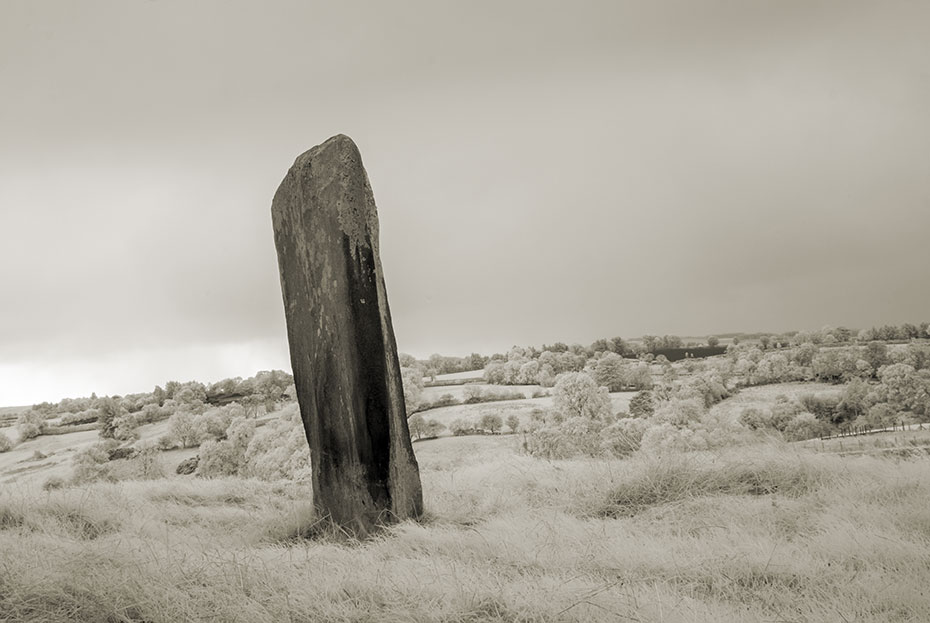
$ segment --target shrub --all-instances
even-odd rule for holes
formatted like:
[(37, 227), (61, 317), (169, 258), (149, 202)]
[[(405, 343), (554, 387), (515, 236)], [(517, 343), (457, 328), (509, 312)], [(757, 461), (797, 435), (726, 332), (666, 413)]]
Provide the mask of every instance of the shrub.
[(231, 419), (225, 414), (223, 409), (219, 408), (217, 409), (211, 409), (195, 417), (194, 425), (197, 431), (197, 436), (201, 441), (206, 440), (216, 440), (224, 438)]
[(643, 436), (649, 424), (646, 420), (639, 418), (622, 418), (604, 428), (601, 432), (601, 448), (605, 454), (621, 457), (631, 454), (640, 448)]
[(137, 453), (131, 460), (138, 473), (138, 477), (144, 479), (155, 479), (164, 477), (165, 473), (164, 468), (159, 458), (160, 452), (157, 442), (144, 442), (137, 447)]
[(899, 412), (891, 404), (885, 403), (879, 403), (874, 405), (864, 414), (855, 419), (855, 425), (871, 429), (884, 429), (896, 423), (900, 418)]
[(426, 421), (425, 433), (424, 437), (428, 439), (438, 437), (440, 433), (446, 429), (446, 426), (439, 422), (433, 419), (431, 419)]
[(641, 445), (644, 451), (652, 452), (701, 450), (719, 447), (737, 442), (745, 430), (741, 424), (731, 422), (721, 413), (716, 414), (705, 409), (701, 398), (689, 398), (685, 399), (675, 397), (659, 403), (653, 416), (647, 420), (649, 426), (643, 434)]
[(114, 453), (110, 453), (111, 461), (106, 468), (106, 478), (113, 481), (132, 480), (144, 480), (162, 478), (166, 474), (159, 458), (160, 453), (155, 442), (146, 442), (134, 448), (127, 458), (119, 459), (113, 459)]
[(841, 399), (836, 408), (841, 414), (844, 420), (852, 420), (856, 419), (868, 411), (869, 406), (869, 394), (870, 388), (868, 383), (858, 378), (853, 378), (845, 387), (841, 395)]
[(835, 348), (819, 352), (813, 357), (811, 365), (814, 375), (818, 380), (835, 383), (849, 380), (860, 374), (860, 368), (857, 364), (859, 357), (855, 348)]
[(306, 480), (310, 479), (310, 453), (303, 425), (297, 404), (292, 403), (282, 409), (280, 417), (255, 430), (246, 450), (242, 475), (256, 477), (268, 480), (283, 479)]
[(109, 460), (109, 453), (119, 445), (115, 440), (106, 440), (91, 445), (75, 453), (72, 460), (74, 467), (72, 479), (77, 483), (83, 483), (106, 479), (111, 480), (107, 464)]
[(196, 471), (198, 475), (208, 477), (229, 476), (236, 475), (241, 467), (241, 462), (240, 458), (230, 444), (225, 441), (207, 440), (200, 445), (200, 459)]
[(765, 411), (757, 407), (744, 408), (739, 417), (739, 421), (745, 426), (752, 430), (758, 430), (766, 428), (769, 424), (769, 419)]
[(574, 417), (563, 420), (558, 420), (554, 418), (545, 425), (533, 429), (524, 441), (524, 449), (531, 455), (549, 459), (563, 459), (579, 456), (598, 456), (603, 453), (601, 432), (605, 427), (607, 422), (584, 417)]
[(529, 432), (524, 441), (524, 450), (532, 455), (549, 459), (563, 459), (581, 456), (596, 457), (623, 457), (639, 449), (643, 434), (648, 426), (648, 421), (637, 418), (626, 418), (616, 419), (612, 417), (597, 419), (575, 417), (560, 421), (556, 418), (550, 418), (549, 422), (543, 425), (536, 423), (530, 425)]
[(800, 403), (805, 410), (814, 414), (817, 418), (827, 422), (838, 423), (843, 421), (842, 417), (837, 417), (837, 411), (840, 401), (840, 397), (831, 395), (808, 393), (799, 396)]
[(411, 437), (415, 437), (416, 440), (436, 438), (446, 427), (435, 420), (425, 420), (422, 415), (417, 414), (408, 419), (408, 426)]
[(156, 440), (156, 445), (160, 451), (167, 451), (172, 450), (178, 447), (179, 443), (177, 439), (170, 433), (163, 435)]
[(434, 401), (430, 403), (422, 403), (419, 410), (424, 411), (430, 409), (445, 407), (455, 405), (459, 403), (452, 394), (447, 393), (441, 395)]
[(678, 393), (682, 398), (691, 397), (698, 397), (703, 403), (706, 409), (721, 401), (730, 395), (723, 382), (721, 377), (715, 372), (704, 372), (694, 376), (686, 382), (684, 386), (679, 389)]
[(609, 391), (620, 391), (624, 385), (624, 360), (620, 355), (613, 353), (607, 353), (597, 360), (593, 372), (593, 376), (598, 385), (607, 387)]
[(536, 360), (531, 360), (522, 364), (515, 376), (515, 380), (516, 384), (534, 384), (539, 373), (539, 362)]
[(134, 441), (139, 438), (139, 434), (137, 430), (138, 422), (133, 414), (125, 413), (113, 419), (113, 428), (112, 435), (114, 439), (122, 441)]
[(506, 420), (506, 424), (512, 433), (516, 433), (520, 425), (520, 421), (519, 417), (515, 414), (510, 414)]
[(401, 368), (401, 373), (403, 390), (406, 409), (408, 414), (415, 412), (420, 408), (422, 393), (424, 386), (423, 378), (424, 374), (423, 370), (418, 366)]
[(670, 424), (677, 427), (685, 427), (690, 423), (698, 421), (705, 412), (701, 399), (697, 398), (688, 398), (684, 399), (676, 397), (660, 402), (656, 407), (652, 417), (650, 418), (653, 423), (662, 424)]
[(118, 422), (117, 420), (128, 413), (114, 398), (108, 397), (99, 399), (94, 406), (98, 412), (98, 422), (100, 423), (99, 436), (104, 439), (111, 439), (115, 438), (117, 428), (118, 424), (123, 423), (123, 434), (127, 432), (127, 427), (124, 422)]
[(6, 452), (11, 450), (14, 446), (12, 441), (4, 434), (0, 432), (0, 453)]
[(553, 369), (550, 365), (541, 365), (536, 377), (536, 383), (543, 387), (554, 387), (556, 376)]
[(472, 404), (480, 402), (482, 398), (482, 391), (480, 387), (473, 385), (469, 385), (465, 387), (463, 394), (463, 402), (466, 404)]
[(39, 410), (30, 409), (21, 413), (17, 418), (16, 425), (21, 440), (25, 441), (40, 436), (45, 430), (46, 424), (44, 416)]
[(498, 390), (488, 389), (483, 394), (481, 402), (492, 402), (512, 400), (518, 400), (525, 399), (525, 395), (521, 391), (504, 389)]
[(483, 389), (474, 385), (470, 385), (465, 388), (463, 400), (464, 404), (470, 404), (524, 399), (525, 397), (523, 393), (517, 390), (510, 390), (506, 389), (496, 390), (492, 388)]
[(194, 412), (187, 409), (180, 409), (171, 416), (169, 423), (171, 436), (185, 448), (194, 447), (200, 444), (202, 437), (202, 429), (197, 424), (197, 416)]
[(783, 433), (789, 424), (802, 409), (799, 404), (789, 401), (785, 396), (779, 396), (771, 407), (764, 409), (756, 407), (751, 407), (744, 410), (740, 417), (741, 424), (753, 430), (772, 429)]
[(63, 426), (70, 426), (87, 424), (99, 421), (100, 412), (96, 409), (89, 409), (75, 413), (70, 412), (63, 414), (60, 420), (60, 424)]
[[(611, 414), (605, 388), (597, 388), (587, 375), (564, 375), (556, 385), (555, 396), (556, 409), (543, 423), (533, 422), (523, 447), (531, 454), (551, 458), (565, 458), (573, 456), (625, 456), (641, 448), (649, 451), (706, 449), (719, 447), (740, 440), (745, 428), (728, 420), (724, 414), (714, 414), (706, 409), (705, 403), (717, 401), (727, 393), (717, 374), (710, 371), (688, 381), (683, 387), (663, 386), (656, 390), (664, 398), (657, 401), (656, 392), (641, 392), (630, 409), (642, 417), (624, 417), (619, 419)], [(585, 402), (584, 397), (597, 397), (596, 408), (591, 408), (592, 402)], [(607, 400), (605, 405), (598, 396)]]
[(452, 421), (449, 425), (449, 429), (453, 435), (458, 436), (473, 434), (477, 431), (473, 422), (464, 418), (459, 418)]
[(829, 430), (829, 426), (820, 420), (813, 414), (806, 412), (802, 412), (797, 414), (787, 422), (784, 428), (784, 434), (787, 441), (799, 441), (816, 438), (825, 435)]
[(655, 409), (652, 390), (642, 390), (635, 395), (631, 400), (629, 406), (629, 412), (632, 417), (643, 418), (649, 417), (653, 414)]
[(410, 437), (418, 440), (422, 438), (425, 431), (425, 420), (421, 414), (414, 414), (408, 418), (407, 423)]
[(925, 369), (918, 371), (909, 364), (898, 363), (882, 367), (879, 371), (881, 382), (877, 389), (881, 398), (889, 403), (899, 411), (911, 411), (919, 415), (925, 416), (930, 413), (930, 371)]
[(555, 410), (561, 414), (565, 419), (580, 417), (590, 419), (601, 419), (611, 416), (611, 402), (606, 387), (599, 387), (588, 374), (577, 373), (565, 373), (560, 375), (553, 390), (553, 403)]
[(167, 414), (156, 404), (146, 404), (137, 415), (137, 420), (138, 424), (147, 424), (159, 421), (165, 418)]
[(214, 440), (208, 440), (201, 445), (199, 454), (200, 458), (197, 470), (197, 475), (212, 477), (234, 475), (239, 474), (246, 464), (246, 455), (249, 446), (255, 434), (256, 426), (254, 421), (240, 416), (229, 425), (226, 439), (218, 441)]
[(492, 434), (496, 434), (503, 428), (503, 420), (500, 415), (492, 414), (485, 414), (480, 418), (479, 425), (480, 428)]

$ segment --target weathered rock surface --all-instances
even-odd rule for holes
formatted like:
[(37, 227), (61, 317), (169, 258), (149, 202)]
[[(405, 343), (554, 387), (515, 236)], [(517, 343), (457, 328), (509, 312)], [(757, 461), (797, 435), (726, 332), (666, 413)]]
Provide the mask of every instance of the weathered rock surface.
[(373, 195), (358, 149), (350, 138), (339, 134), (298, 157), (273, 197), (272, 213), (292, 366), (300, 409), (311, 452), (314, 503), (320, 513), (356, 533), (367, 534), (376, 524), (418, 516), (423, 510), (418, 466), (410, 443), (398, 358), (378, 248), (378, 220)]
[(180, 462), (176, 468), (176, 473), (182, 475), (189, 475), (195, 472), (199, 464), (199, 455), (195, 455)]
[(136, 448), (130, 447), (119, 447), (108, 451), (108, 457), (109, 461), (131, 458), (137, 454)]

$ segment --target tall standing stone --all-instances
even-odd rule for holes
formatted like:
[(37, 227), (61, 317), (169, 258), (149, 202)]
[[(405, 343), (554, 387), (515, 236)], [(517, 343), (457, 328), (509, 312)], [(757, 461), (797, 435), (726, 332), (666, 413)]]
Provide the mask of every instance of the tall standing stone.
[(379, 254), (377, 212), (370, 184), (355, 143), (345, 135), (338, 135), (298, 156), (273, 198), (272, 213), (292, 366), (301, 414), (311, 452), (314, 503), (320, 513), (356, 533), (366, 534), (378, 523), (418, 516), (422, 511), (422, 495), (418, 468), (409, 436), (398, 357)]

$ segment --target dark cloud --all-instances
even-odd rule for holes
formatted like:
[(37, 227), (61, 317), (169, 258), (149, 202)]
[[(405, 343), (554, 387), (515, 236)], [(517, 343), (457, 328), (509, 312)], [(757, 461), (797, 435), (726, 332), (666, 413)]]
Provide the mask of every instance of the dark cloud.
[(102, 2), (7, 2), (0, 9), (0, 272), (0, 368), (8, 381), (0, 386), (0, 402), (36, 400), (62, 387), (124, 392), (165, 380), (171, 370), (206, 379), (287, 364), (269, 212), (272, 194), (296, 154), (340, 131), (359, 143), (380, 206), (383, 259), (399, 345), (418, 355), (502, 350), (512, 345), (624, 335), (789, 329), (923, 320), (930, 296), (920, 283), (930, 252), (921, 239), (930, 228), (928, 8), (916, 2), (626, 2), (400, 3)]

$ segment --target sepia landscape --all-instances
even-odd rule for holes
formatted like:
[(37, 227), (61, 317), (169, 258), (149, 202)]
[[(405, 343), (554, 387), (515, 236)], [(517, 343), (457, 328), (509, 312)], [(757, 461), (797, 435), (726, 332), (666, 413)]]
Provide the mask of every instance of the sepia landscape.
[[(0, 601), (6, 620), (156, 621), (195, 620), (599, 621), (922, 620), (929, 616), (930, 507), (926, 504), (930, 465), (930, 409), (930, 342), (925, 324), (862, 330), (856, 337), (842, 328), (782, 335), (742, 335), (686, 346), (675, 336), (598, 340), (589, 346), (554, 344), (486, 356), (402, 358), (410, 430), (423, 482), (425, 513), (364, 540), (353, 539), (320, 519), (311, 502), (309, 455), (289, 373), (274, 371), (207, 384), (169, 382), (153, 391), (121, 396), (68, 399), (5, 411), (0, 464), (0, 541), (4, 555)], [(696, 353), (675, 361), (655, 351)]]
[(930, 261), (930, 124), (924, 111), (930, 102), (930, 10), (913, 2), (625, 2), (389, 3), (93, 1), (83, 4), (15, 1), (0, 7), (0, 79), (9, 89), (0, 112), (0, 286), (0, 622), (173, 623), (184, 621), (531, 623), (582, 622), (930, 622), (930, 292), (923, 284)]

